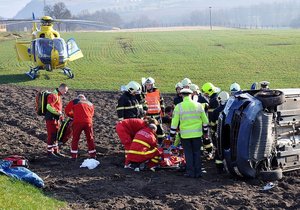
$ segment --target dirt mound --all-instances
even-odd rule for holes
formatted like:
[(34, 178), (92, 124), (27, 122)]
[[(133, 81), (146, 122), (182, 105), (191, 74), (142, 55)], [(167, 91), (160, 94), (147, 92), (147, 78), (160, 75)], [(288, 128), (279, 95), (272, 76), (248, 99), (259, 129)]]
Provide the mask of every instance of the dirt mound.
[[(68, 95), (64, 97), (64, 103), (70, 100), (80, 93), (84, 93), (95, 105), (94, 127), (97, 153), (101, 166), (93, 170), (78, 167), (87, 156), (85, 140), (80, 142), (80, 158), (76, 163), (68, 159), (60, 161), (50, 161), (45, 158), (46, 146), (46, 132), (44, 119), (36, 115), (34, 109), (34, 96), (37, 91), (33, 88), (27, 88), (5, 85), (0, 85), (0, 158), (13, 154), (25, 155), (30, 161), (30, 168), (44, 179), (46, 186), (44, 191), (51, 196), (68, 202), (71, 208), (78, 209), (265, 209), (269, 208), (278, 209), (300, 209), (300, 172), (287, 173), (282, 180), (276, 183), (276, 187), (267, 192), (260, 191), (265, 184), (257, 180), (237, 180), (226, 174), (222, 175), (217, 174), (212, 162), (204, 162), (207, 172), (202, 179), (194, 179), (184, 178), (181, 172), (169, 170), (161, 170), (154, 173), (149, 171), (133, 172), (123, 168), (123, 151), (114, 129), (115, 123), (117, 119), (115, 109), (119, 94), (114, 92), (84, 91), (69, 91)], [(63, 153), (69, 154), (69, 146), (63, 146)], [(170, 102), (172, 96), (166, 95), (166, 101)]]

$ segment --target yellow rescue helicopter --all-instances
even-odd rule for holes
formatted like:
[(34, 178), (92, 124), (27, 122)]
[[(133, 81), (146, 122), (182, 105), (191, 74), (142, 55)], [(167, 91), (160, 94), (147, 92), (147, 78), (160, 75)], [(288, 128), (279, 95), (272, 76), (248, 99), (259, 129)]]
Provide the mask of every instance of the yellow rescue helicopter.
[(74, 78), (74, 74), (72, 73), (71, 69), (67, 67), (68, 62), (76, 60), (83, 57), (83, 55), (80, 49), (73, 38), (66, 41), (60, 37), (59, 31), (54, 30), (53, 25), (54, 22), (61, 22), (86, 24), (86, 25), (106, 27), (112, 29), (120, 29), (114, 27), (105, 25), (101, 22), (85, 20), (74, 20), (70, 19), (66, 20), (55, 20), (49, 16), (43, 16), (40, 20), (40, 26), (39, 30), (33, 13), (33, 20), (5, 20), (8, 21), (18, 21), (21, 23), (28, 22), (33, 22), (32, 33), (32, 41), (16, 41), (16, 49), (19, 62), (20, 61), (30, 61), (35, 64), (34, 67), (30, 67), (30, 71), (26, 72), (26, 73), (31, 79), (35, 79), (37, 76), (39, 71), (42, 70), (51, 71), (55, 69), (62, 69), (64, 74), (70, 78)]
[(38, 75), (38, 71), (42, 70), (51, 71), (54, 69), (62, 69), (64, 73), (70, 78), (74, 78), (74, 74), (72, 73), (71, 69), (67, 67), (68, 62), (76, 60), (84, 56), (73, 38), (70, 39), (66, 42), (62, 39), (57, 31), (53, 29), (53, 24), (54, 20), (49, 16), (45, 16), (41, 18), (41, 22), (40, 29), (37, 28), (37, 23), (33, 21), (32, 36), (32, 41), (16, 41), (16, 49), (19, 62), (20, 61), (30, 61), (36, 65), (30, 68), (30, 70), (26, 73), (31, 79), (35, 79)]

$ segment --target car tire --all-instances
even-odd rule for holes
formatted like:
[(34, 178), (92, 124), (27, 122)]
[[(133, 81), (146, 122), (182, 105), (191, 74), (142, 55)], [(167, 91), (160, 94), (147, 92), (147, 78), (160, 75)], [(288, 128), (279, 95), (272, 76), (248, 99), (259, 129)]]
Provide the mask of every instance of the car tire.
[(284, 94), (282, 91), (276, 90), (262, 90), (264, 91), (260, 91), (255, 94), (254, 97), (261, 101), (264, 108), (265, 108), (275, 107), (283, 103), (285, 99)]
[(282, 173), (282, 169), (274, 169), (276, 170), (265, 171), (261, 171), (258, 176), (258, 178), (262, 180), (263, 181), (274, 181), (282, 179), (283, 174)]

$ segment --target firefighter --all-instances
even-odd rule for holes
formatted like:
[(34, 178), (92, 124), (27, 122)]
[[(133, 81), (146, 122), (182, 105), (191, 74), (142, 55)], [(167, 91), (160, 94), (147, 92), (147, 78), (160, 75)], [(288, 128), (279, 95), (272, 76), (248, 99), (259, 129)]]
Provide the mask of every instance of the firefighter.
[(239, 84), (235, 82), (231, 84), (230, 87), (230, 95), (232, 96), (241, 91), (241, 88)]
[(148, 108), (146, 114), (146, 115), (151, 117), (155, 119), (160, 123), (157, 127), (158, 131), (157, 132), (157, 137), (160, 145), (165, 137), (164, 130), (163, 130), (161, 117), (165, 115), (165, 109), (164, 100), (160, 93), (159, 89), (155, 87), (155, 81), (153, 78), (149, 77), (150, 78), (147, 78), (145, 82), (146, 92), (145, 100), (147, 104)]
[(135, 118), (125, 119), (121, 121), (118, 122), (116, 126), (116, 131), (125, 150), (125, 164), (124, 168), (128, 168), (129, 167), (129, 163), (127, 160), (127, 153), (129, 149), (133, 139), (137, 132), (142, 129), (146, 127), (150, 124), (154, 124), (156, 125), (158, 124), (157, 120), (154, 119), (149, 117), (145, 117), (144, 119)]
[(180, 91), (183, 87), (181, 82), (179, 82), (175, 85), (176, 95), (173, 100), (173, 103), (175, 107), (178, 103), (179, 103), (183, 101), (182, 97), (180, 93)]
[(60, 118), (63, 118), (62, 109), (62, 98), (61, 96), (67, 93), (68, 89), (67, 85), (63, 83), (58, 87), (47, 97), (47, 103), (45, 116), (47, 132), (47, 150), (48, 158), (56, 158), (65, 157), (58, 150), (58, 143), (56, 139), (57, 133), (59, 128), (60, 122), (59, 123)]
[[(211, 83), (207, 82), (209, 83), (205, 83), (202, 87), (202, 92), (203, 92), (205, 97), (208, 98), (208, 114), (207, 112), (209, 123), (211, 124), (212, 120), (212, 114), (215, 109), (220, 106), (218, 99), (217, 100), (218, 93), (220, 90), (220, 89), (216, 87)], [(207, 156), (206, 154), (208, 160), (213, 159), (212, 150), (213, 152), (213, 145), (210, 138), (205, 138), (203, 141), (203, 146), (207, 154)], [(212, 133), (213, 131), (211, 133), (210, 135), (213, 136), (214, 134)], [(213, 125), (209, 125), (211, 126)]]
[(201, 168), (202, 168), (201, 157), (201, 152), (200, 150), (202, 142), (203, 133), (205, 137), (207, 137), (208, 131), (208, 120), (204, 110), (201, 104), (192, 100), (190, 96), (193, 92), (189, 89), (185, 88), (180, 91), (184, 98), (182, 103), (178, 104), (175, 108), (173, 114), (173, 118), (171, 124), (171, 129), (170, 134), (173, 141), (176, 134), (177, 127), (179, 127), (180, 136), (182, 145), (183, 146), (186, 160), (186, 174), (184, 174), (185, 177), (189, 177), (198, 178), (202, 177), (202, 173)]
[(155, 171), (155, 168), (158, 166), (161, 159), (162, 154), (159, 150), (158, 148), (156, 136), (155, 134), (157, 130), (157, 126), (154, 124), (149, 124), (149, 126), (138, 131), (134, 137), (131, 144), (127, 154), (127, 159), (126, 161), (130, 162), (130, 166), (136, 171), (140, 171), (140, 164), (147, 162), (147, 166), (150, 170)]
[(141, 105), (136, 97), (136, 94), (140, 94), (141, 90), (141, 88), (140, 84), (134, 81), (130, 81), (125, 87), (126, 90), (124, 92), (121, 96), (118, 101), (117, 110), (118, 120), (121, 121), (124, 119), (133, 118), (143, 118), (144, 115), (144, 111)]
[(93, 127), (94, 105), (89, 101), (86, 98), (83, 94), (79, 94), (76, 99), (73, 100), (69, 102), (65, 108), (65, 112), (67, 116), (73, 118), (73, 122), (72, 126), (73, 132), (73, 137), (71, 145), (71, 157), (75, 160), (78, 156), (78, 145), (81, 133), (84, 131), (86, 137), (88, 149), (89, 156), (92, 158), (96, 158), (96, 152), (94, 140)]
[[(221, 91), (218, 95), (218, 99), (220, 103), (220, 106), (213, 111), (212, 115), (212, 119), (211, 126), (212, 124), (211, 130), (213, 130), (213, 134), (215, 134), (212, 136), (213, 144), (216, 145), (217, 145), (217, 137), (216, 133), (217, 131), (218, 119), (220, 114), (223, 111), (230, 96), (229, 96), (228, 92), (224, 91)], [(218, 170), (218, 173), (222, 173), (224, 171), (224, 167), (223, 162), (220, 157), (218, 151), (215, 152), (215, 156), (214, 158), (217, 170)], [(218, 150), (218, 147), (215, 149)]]
[(189, 78), (185, 78), (181, 81), (182, 87), (183, 88), (188, 88), (189, 89), (191, 84), (192, 84), (191, 80)]

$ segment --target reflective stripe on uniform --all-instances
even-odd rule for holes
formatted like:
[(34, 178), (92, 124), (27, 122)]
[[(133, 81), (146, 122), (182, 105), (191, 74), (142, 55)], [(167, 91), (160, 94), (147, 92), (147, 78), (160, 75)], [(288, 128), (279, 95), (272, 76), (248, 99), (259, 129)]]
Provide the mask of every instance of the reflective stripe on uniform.
[(77, 154), (78, 152), (78, 150), (71, 150), (71, 153)]
[(203, 146), (205, 149), (210, 148), (214, 147), (213, 146), (213, 144), (211, 142), (210, 144), (204, 145)]
[(152, 162), (156, 163), (160, 162), (159, 161), (155, 159), (151, 159)]
[(149, 144), (140, 140), (135, 139), (131, 142), (135, 142), (143, 145), (149, 148), (151, 147)]
[(146, 155), (151, 154), (157, 151), (157, 148), (153, 148), (155, 149), (149, 151), (143, 152), (139, 151), (131, 150), (128, 151), (128, 154), (133, 154), (142, 155)]
[(223, 164), (223, 161), (219, 160), (215, 160), (215, 163), (218, 164)]
[(185, 131), (180, 130), (181, 135), (182, 134), (193, 133), (198, 132), (202, 132), (202, 130), (200, 129), (195, 129), (193, 130), (183, 130)]
[(139, 104), (134, 105), (136, 106), (121, 107), (117, 107), (117, 110), (132, 109), (141, 107), (140, 106)]
[(88, 151), (89, 154), (94, 153), (97, 151), (95, 150), (92, 150)]

